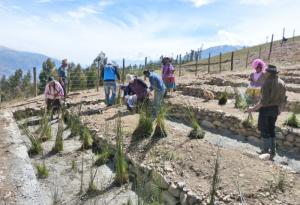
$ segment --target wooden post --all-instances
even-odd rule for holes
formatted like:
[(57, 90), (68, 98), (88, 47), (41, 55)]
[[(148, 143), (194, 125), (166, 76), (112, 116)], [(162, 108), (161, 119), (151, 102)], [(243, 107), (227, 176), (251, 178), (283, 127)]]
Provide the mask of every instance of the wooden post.
[(181, 70), (182, 58), (180, 53), (179, 60), (179, 78), (181, 75)]
[(37, 84), (36, 71), (36, 67), (33, 67), (33, 76), (34, 80), (33, 78), (34, 88), (34, 96), (36, 97), (38, 95)]
[(197, 52), (195, 57), (196, 57), (195, 61), (196, 59), (196, 65), (195, 76), (197, 76), (198, 68), (198, 54)]
[(248, 65), (249, 53), (249, 49), (247, 49), (247, 53), (246, 58), (245, 68), (247, 69)]
[(219, 70), (221, 73), (222, 69), (222, 53), (220, 51), (219, 60)]
[(65, 93), (69, 93), (70, 91), (70, 85), (71, 79), (70, 77), (71, 73), (70, 75), (71, 71), (71, 66), (67, 66), (69, 67), (66, 69), (68, 69), (67, 74), (68, 78), (67, 79), (67, 92)]
[(145, 57), (145, 69), (147, 69), (147, 57)]
[(294, 43), (295, 33), (295, 28), (293, 31), (293, 41)]
[(124, 84), (125, 80), (125, 58), (123, 58), (122, 72), (122, 84)]
[(272, 34), (270, 45), (269, 53), (268, 57), (268, 61), (270, 61), (271, 53), (272, 52), (273, 40), (274, 34)]
[(210, 62), (211, 54), (209, 52), (208, 63), (208, 73), (210, 73)]
[(285, 36), (284, 38), (285, 34), (285, 28), (283, 28), (283, 34), (281, 44), (281, 48), (283, 45), (284, 40)]
[(233, 64), (234, 56), (234, 52), (232, 52), (231, 55), (231, 71), (233, 71)]
[(100, 77), (100, 61), (98, 61), (97, 77), (96, 82), (96, 90), (98, 93), (99, 89)]
[(259, 47), (259, 55), (258, 57), (260, 60), (261, 56), (261, 49), (262, 49), (260, 45)]

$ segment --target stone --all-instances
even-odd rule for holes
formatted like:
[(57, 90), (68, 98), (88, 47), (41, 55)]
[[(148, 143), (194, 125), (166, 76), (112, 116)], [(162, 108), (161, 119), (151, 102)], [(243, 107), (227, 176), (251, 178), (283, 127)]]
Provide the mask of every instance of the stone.
[(176, 205), (178, 202), (178, 200), (167, 191), (163, 191), (162, 194), (162, 198), (165, 204), (170, 205)]
[(264, 161), (269, 160), (270, 156), (270, 154), (266, 153), (267, 154), (263, 154), (259, 155), (259, 159), (263, 160)]
[(172, 183), (169, 187), (168, 192), (169, 190), (169, 193), (173, 195), (175, 197), (180, 197), (180, 191), (174, 183)]
[(300, 136), (296, 136), (295, 138), (295, 142), (298, 143), (300, 143)]
[(199, 197), (197, 197), (195, 193), (191, 191), (190, 190), (187, 194), (187, 196), (188, 204), (191, 205), (198, 203), (201, 201)]
[(187, 193), (183, 192), (181, 192), (180, 195), (180, 204), (183, 205), (188, 205), (187, 197)]
[[(281, 131), (284, 136), (288, 135), (290, 132), (288, 128), (282, 128)], [(276, 134), (277, 134), (277, 133), (276, 132)]]
[(289, 142), (294, 142), (295, 140), (295, 136), (293, 134), (289, 134), (286, 136), (286, 140)]
[(220, 127), (222, 124), (220, 121), (215, 121), (212, 123), (216, 126)]
[(285, 138), (284, 134), (280, 132), (276, 132), (276, 138), (279, 139), (285, 139)]
[(168, 189), (169, 185), (169, 184), (164, 176), (156, 171), (153, 170), (151, 173), (152, 173), (152, 179), (156, 185), (157, 184), (160, 188), (164, 189)]
[(181, 182), (177, 182), (177, 187), (181, 189), (183, 189), (185, 187), (186, 183), (183, 181), (179, 181)]
[(201, 122), (201, 126), (211, 129), (214, 129), (215, 127), (212, 123), (206, 120), (204, 120)]
[(284, 141), (283, 145), (288, 147), (292, 147), (293, 145), (294, 144), (288, 141)]
[(258, 138), (254, 136), (250, 136), (246, 139), (251, 143), (253, 143), (257, 144), (261, 142), (260, 138)]

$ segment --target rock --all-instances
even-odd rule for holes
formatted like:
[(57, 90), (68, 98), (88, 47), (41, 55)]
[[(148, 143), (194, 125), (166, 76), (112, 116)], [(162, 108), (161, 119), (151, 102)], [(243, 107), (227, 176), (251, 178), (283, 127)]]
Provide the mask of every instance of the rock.
[(169, 185), (169, 184), (164, 176), (163, 176), (159, 173), (153, 170), (151, 173), (152, 173), (152, 179), (155, 183), (156, 184), (161, 188), (164, 189), (168, 189)]
[[(285, 136), (289, 134), (290, 131), (289, 130), (288, 128), (283, 128), (281, 129), (282, 134)], [(276, 135), (278, 139), (278, 136)], [(279, 132), (279, 133), (281, 133)], [(276, 134), (277, 134), (277, 133)]]
[(177, 182), (177, 187), (181, 189), (183, 189), (185, 187), (186, 183), (183, 181), (179, 181), (181, 182)]
[(284, 134), (280, 132), (276, 132), (276, 138), (279, 139), (285, 139)]
[(168, 192), (169, 190), (169, 193), (173, 195), (175, 197), (180, 197), (180, 191), (174, 183), (172, 183), (169, 187)]
[(247, 138), (250, 143), (254, 143), (257, 144), (261, 142), (260, 138), (258, 138), (254, 136), (250, 136)]
[(164, 171), (167, 172), (173, 172), (173, 169), (171, 163), (168, 161), (164, 163)]
[(211, 129), (214, 129), (215, 127), (212, 123), (206, 120), (204, 120), (201, 122), (201, 126)]
[(295, 138), (295, 142), (298, 143), (300, 143), (300, 136), (296, 136)]
[(293, 143), (288, 141), (284, 141), (283, 145), (289, 147), (293, 147)]
[(180, 195), (180, 201), (181, 205), (188, 205), (187, 196), (188, 195), (184, 192), (181, 192)]
[(167, 191), (163, 191), (162, 194), (162, 198), (165, 204), (170, 205), (176, 205), (178, 202), (178, 200)]
[(198, 197), (197, 197), (195, 193), (191, 191), (190, 190), (187, 194), (187, 198), (189, 205), (191, 205), (196, 204), (201, 202), (201, 199)]
[(293, 134), (289, 134), (286, 136), (286, 140), (289, 142), (294, 142), (295, 140), (295, 138)]
[(259, 159), (263, 160), (264, 161), (269, 160), (270, 156), (270, 154), (266, 153), (267, 154), (263, 154), (259, 155)]
[(216, 126), (220, 127), (222, 124), (220, 121), (215, 121), (212, 123)]

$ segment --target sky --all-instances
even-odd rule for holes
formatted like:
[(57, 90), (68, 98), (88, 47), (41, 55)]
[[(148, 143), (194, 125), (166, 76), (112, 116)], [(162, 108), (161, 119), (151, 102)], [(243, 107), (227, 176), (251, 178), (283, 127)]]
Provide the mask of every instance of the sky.
[(231, 45), (244, 45), (249, 46), (266, 42), (273, 32), (276, 40), (282, 36), (282, 29), (286, 27), (286, 36), (291, 37), (295, 28), (296, 35), (300, 33), (300, 11), (300, 0), (159, 0), (0, 0), (0, 45), (19, 50), (41, 53), (59, 59), (67, 58), (71, 61), (85, 65), (90, 65), (100, 51), (104, 51), (110, 59), (142, 60), (147, 56), (150, 60), (162, 55), (174, 56), (180, 53), (184, 54), (192, 49), (197, 49), (201, 47), (207, 48), (213, 46), (226, 44)]

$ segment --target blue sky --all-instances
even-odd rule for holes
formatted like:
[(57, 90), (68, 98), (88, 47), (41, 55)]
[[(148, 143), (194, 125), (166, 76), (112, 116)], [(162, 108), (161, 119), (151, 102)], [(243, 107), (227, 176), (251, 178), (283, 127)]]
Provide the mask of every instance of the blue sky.
[(200, 48), (203, 43), (204, 48), (221, 44), (242, 45), (252, 45), (265, 42), (267, 37), (274, 33), (277, 40), (282, 34), (282, 28), (286, 27), (287, 36), (291, 36), (294, 29), (300, 32), (300, 25), (298, 21), (300, 17), (300, 1), (295, 0), (170, 0), (0, 0), (0, 45), (16, 49), (35, 52), (39, 52), (58, 59), (67, 58), (75, 62), (85, 65), (90, 64), (97, 54), (102, 50), (110, 57), (114, 59), (126, 58), (132, 60), (142, 59), (146, 56), (152, 59), (160, 55), (174, 55), (178, 53), (184, 53), (189, 50)]

